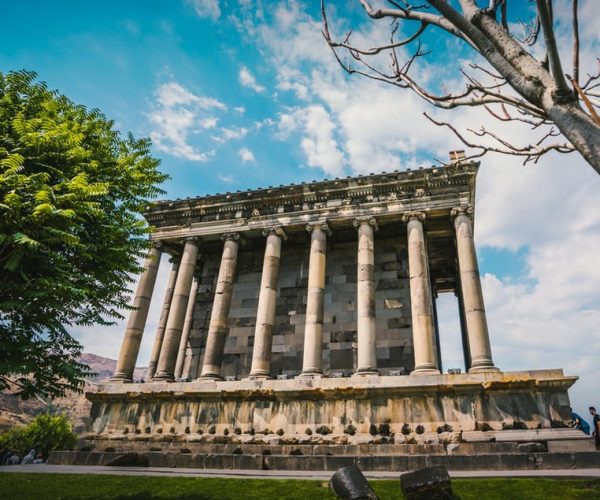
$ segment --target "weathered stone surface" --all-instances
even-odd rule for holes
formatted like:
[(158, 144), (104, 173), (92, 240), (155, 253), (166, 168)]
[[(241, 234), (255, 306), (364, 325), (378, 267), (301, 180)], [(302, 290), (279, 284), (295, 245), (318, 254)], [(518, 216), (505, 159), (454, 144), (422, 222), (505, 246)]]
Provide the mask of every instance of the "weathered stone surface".
[[(92, 429), (95, 433), (120, 438), (148, 432), (158, 440), (165, 440), (173, 434), (208, 433), (213, 426), (215, 434), (232, 433), (237, 428), (244, 432), (282, 431), (287, 435), (304, 434), (309, 427), (312, 432), (311, 441), (323, 442), (328, 434), (343, 434), (351, 424), (356, 434), (348, 440), (371, 440), (371, 425), (375, 426), (377, 435), (382, 425), (398, 436), (403, 435), (405, 424), (411, 433), (405, 437), (409, 443), (427, 442), (434, 443), (439, 440), (438, 429), (448, 426), (455, 432), (462, 432), (463, 441), (515, 440), (527, 442), (585, 436), (580, 430), (550, 428), (557, 414), (569, 419), (567, 389), (574, 381), (572, 377), (565, 377), (559, 369), (550, 371), (448, 375), (392, 376), (368, 378), (333, 378), (251, 381), (217, 381), (184, 383), (112, 384), (104, 386), (103, 391), (87, 395), (92, 401)], [(505, 415), (517, 407), (522, 421), (531, 430), (515, 430), (498, 432), (503, 426)], [(485, 432), (475, 431), (479, 421), (495, 430)], [(329, 429), (325, 435), (315, 432), (321, 427)], [(535, 386), (535, 391), (524, 391), (524, 387)]]
[(338, 498), (345, 500), (377, 500), (377, 496), (360, 470), (356, 465), (352, 465), (340, 469), (335, 472), (331, 478), (329, 484), (331, 490), (335, 493)]
[(402, 492), (406, 500), (451, 500), (457, 498), (453, 493), (450, 478), (446, 467), (436, 466), (438, 467), (430, 467), (402, 474), (400, 478)]
[[(412, 470), (433, 466), (443, 466), (450, 470), (539, 470), (600, 468), (600, 452), (538, 453), (521, 453), (501, 452), (449, 455), (438, 453), (430, 454), (425, 447), (419, 454), (379, 454), (369, 448), (362, 450), (355, 448), (344, 455), (311, 454), (312, 446), (304, 445), (291, 446), (287, 448), (262, 445), (216, 445), (206, 445), (204, 450), (196, 450), (193, 445), (185, 445), (190, 452), (183, 453), (181, 444), (169, 443), (171, 445), (136, 451), (140, 454), (146, 456), (150, 467), (171, 467), (252, 469), (258, 470), (265, 466), (274, 470), (327, 470), (334, 471), (341, 467), (357, 464), (364, 471)], [(72, 452), (51, 452), (48, 463), (60, 465), (105, 465), (112, 460), (123, 455), (123, 451), (93, 451), (89, 452), (76, 451)], [(242, 454), (234, 453), (237, 447), (241, 448)], [(294, 448), (302, 454), (290, 453)], [(263, 455), (267, 449), (272, 455)]]
[(106, 466), (121, 467), (148, 467), (149, 462), (147, 456), (136, 453), (125, 453), (127, 454), (120, 455), (110, 460), (105, 464)]
[(539, 442), (531, 442), (527, 443), (521, 443), (517, 445), (517, 451), (522, 453), (543, 452), (547, 452), (548, 448), (546, 444)]

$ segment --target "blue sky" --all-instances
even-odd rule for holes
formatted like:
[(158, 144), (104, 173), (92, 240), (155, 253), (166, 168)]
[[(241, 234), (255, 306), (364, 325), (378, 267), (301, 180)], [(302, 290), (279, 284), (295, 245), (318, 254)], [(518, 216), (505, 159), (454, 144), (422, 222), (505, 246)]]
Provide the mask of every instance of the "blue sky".
[[(172, 178), (165, 186), (168, 198), (175, 198), (427, 165), (461, 145), (445, 130), (439, 129), (423, 118), (423, 110), (450, 121), (463, 130), (481, 125), (496, 126), (482, 110), (436, 111), (413, 95), (380, 83), (343, 74), (321, 36), (319, 2), (179, 0), (81, 2), (75, 1), (3, 2), (3, 29), (1, 33), (0, 71), (28, 69), (78, 103), (103, 110), (119, 130), (153, 138), (153, 151)], [(600, 266), (596, 265), (600, 248), (599, 179), (578, 155), (548, 155), (536, 166), (523, 167), (515, 157), (490, 156), (483, 159), (477, 187), (476, 236), (495, 361), (502, 369), (563, 368), (569, 373), (583, 376), (571, 393), (580, 414), (588, 403), (600, 406), (595, 382), (600, 349)], [(421, 81), (433, 89), (460, 88), (464, 83), (455, 66), (466, 67), (474, 56), (456, 42), (433, 32), (424, 41), (434, 52), (414, 67)], [(328, 3), (332, 30), (339, 37), (352, 26), (354, 41), (366, 48), (387, 39), (388, 22), (369, 22), (356, 0)], [(461, 366), (455, 299), (444, 295), (438, 305), (442, 334), (444, 366)], [(595, 57), (600, 54), (600, 25), (592, 0), (581, 1), (583, 74), (594, 71)], [(109, 329), (87, 328), (74, 332), (89, 351), (116, 358), (124, 328), (121, 324)], [(568, 5), (561, 0), (556, 2), (557, 39), (569, 62)], [(535, 133), (514, 125), (498, 129), (514, 141), (535, 141)], [(147, 358), (157, 318), (151, 314), (140, 357), (142, 364)], [(156, 295), (159, 302), (165, 273), (161, 274)]]

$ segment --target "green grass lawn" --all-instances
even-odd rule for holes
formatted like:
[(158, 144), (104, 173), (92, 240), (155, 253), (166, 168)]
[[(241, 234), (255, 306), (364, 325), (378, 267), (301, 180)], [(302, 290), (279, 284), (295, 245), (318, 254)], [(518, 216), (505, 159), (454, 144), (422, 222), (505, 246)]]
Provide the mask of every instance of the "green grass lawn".
[[(324, 481), (294, 480), (273, 480), (137, 476), (107, 475), (46, 474), (14, 473), (0, 473), (0, 498), (21, 500), (84, 499), (138, 499), (142, 500), (177, 499), (199, 500), (284, 499), (334, 499)], [(454, 490), (464, 500), (496, 500), (600, 499), (600, 479), (589, 480), (515, 479), (462, 479), (453, 481)], [(370, 482), (382, 500), (402, 498), (398, 481), (383, 480)]]

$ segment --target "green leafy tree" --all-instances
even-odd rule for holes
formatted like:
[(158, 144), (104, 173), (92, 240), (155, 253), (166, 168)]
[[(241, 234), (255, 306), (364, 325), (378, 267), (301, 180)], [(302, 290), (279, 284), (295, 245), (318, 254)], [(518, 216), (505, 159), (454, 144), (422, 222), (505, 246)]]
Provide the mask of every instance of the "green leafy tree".
[(44, 414), (38, 416), (28, 424), (24, 426), (15, 427), (4, 433), (0, 434), (0, 455), (8, 451), (12, 451), (21, 457), (21, 458), (33, 448), (45, 458), (46, 460), (50, 451), (59, 450), (68, 450), (73, 449), (77, 441), (77, 436), (72, 430), (71, 424), (67, 417), (62, 415), (54, 415)]
[(24, 399), (33, 395), (62, 396), (68, 390), (81, 390), (89, 368), (77, 361), (82, 348), (69, 332), (70, 327), (85, 325), (107, 325), (122, 317), (120, 312), (127, 307), (131, 275), (139, 272), (139, 259), (147, 250), (149, 229), (140, 214), (150, 199), (163, 192), (158, 186), (169, 177), (157, 170), (160, 162), (149, 154), (151, 144), (149, 139), (123, 138), (100, 111), (75, 104), (66, 97), (36, 81), (36, 73), (20, 71), (0, 75), (0, 389), (17, 389)]

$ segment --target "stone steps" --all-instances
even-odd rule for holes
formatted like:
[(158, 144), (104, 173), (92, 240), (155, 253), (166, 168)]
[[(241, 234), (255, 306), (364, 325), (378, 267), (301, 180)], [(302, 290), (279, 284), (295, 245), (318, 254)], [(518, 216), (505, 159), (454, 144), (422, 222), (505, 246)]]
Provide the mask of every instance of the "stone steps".
[[(559, 452), (515, 453), (488, 453), (445, 455), (440, 454), (364, 455), (359, 456), (341, 455), (326, 455), (238, 454), (176, 452), (149, 451), (137, 454), (148, 467), (164, 467), (239, 470), (321, 470), (334, 471), (341, 467), (356, 463), (363, 471), (404, 471), (442, 465), (451, 470), (536, 470), (600, 468), (600, 451), (587, 451), (564, 453)], [(108, 465), (118, 458), (124, 456), (125, 452), (60, 451), (51, 453), (47, 463), (55, 465)]]
[(132, 440), (118, 439), (82, 439), (78, 447), (80, 451), (97, 452), (130, 452), (141, 453), (152, 452), (196, 454), (292, 455), (311, 456), (315, 455), (332, 456), (376, 456), (425, 455), (458, 455), (541, 452), (572, 452), (595, 451), (594, 440), (588, 437), (587, 439), (570, 439), (558, 441), (538, 441), (534, 442), (480, 441), (442, 444), (293, 444), (196, 442), (183, 440), (162, 441), (136, 439)]

